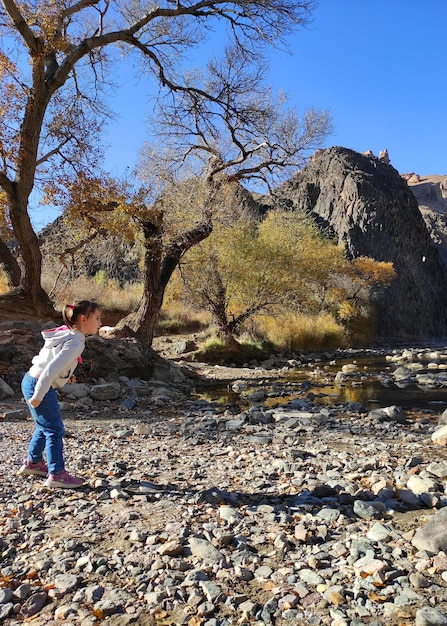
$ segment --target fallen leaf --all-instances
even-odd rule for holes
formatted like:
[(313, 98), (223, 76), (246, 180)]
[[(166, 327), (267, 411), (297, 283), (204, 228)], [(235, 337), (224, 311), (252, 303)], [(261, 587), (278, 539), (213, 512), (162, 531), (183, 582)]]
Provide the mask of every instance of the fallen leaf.
[(94, 609), (93, 609), (92, 613), (97, 619), (102, 620), (104, 619), (104, 613), (102, 609), (98, 608)]
[(193, 616), (188, 622), (188, 626), (201, 626), (204, 622), (203, 618), (198, 616)]
[(382, 596), (374, 592), (370, 592), (368, 595), (368, 597), (371, 601), (376, 602), (384, 602), (388, 599), (387, 598), (386, 596)]

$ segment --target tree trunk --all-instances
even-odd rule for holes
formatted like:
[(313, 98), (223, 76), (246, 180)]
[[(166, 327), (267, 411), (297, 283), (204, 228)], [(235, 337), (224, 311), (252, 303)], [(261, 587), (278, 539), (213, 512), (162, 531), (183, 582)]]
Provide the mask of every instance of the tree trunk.
[(227, 330), (223, 331), (219, 329), (217, 334), (220, 339), (224, 342), (226, 348), (237, 351), (241, 346), (233, 334)]
[(145, 249), (143, 271), (143, 295), (137, 309), (124, 318), (116, 325), (117, 329), (138, 337), (151, 345), (154, 337), (155, 325), (162, 306), (166, 287), (181, 258), (186, 251), (210, 235), (212, 231), (212, 224), (210, 218), (189, 231), (183, 233), (171, 243), (163, 256), (162, 232), (163, 228), (163, 212), (154, 212), (152, 221), (141, 221), (144, 237), (144, 243)]
[(117, 324), (116, 328), (123, 331), (127, 334), (138, 337), (151, 345), (154, 337), (155, 325), (162, 305), (164, 294), (164, 289), (158, 289), (150, 291), (145, 289), (138, 307), (131, 313), (124, 318)]
[(137, 336), (151, 345), (153, 340), (155, 325), (163, 300), (165, 288), (161, 281), (162, 239), (162, 233), (163, 215), (154, 213), (152, 221), (141, 222), (144, 238), (143, 289), (143, 295), (137, 308), (118, 323), (116, 329), (123, 330), (131, 335)]
[(31, 43), (37, 47), (32, 56), (32, 69), (33, 87), (28, 96), (24, 115), (20, 130), (20, 143), (16, 168), (15, 179), (10, 181), (3, 173), (1, 180), (2, 187), (8, 197), (9, 211), (9, 216), (13, 230), (19, 244), (23, 263), (23, 270), (21, 274), (20, 284), (16, 292), (19, 297), (23, 296), (29, 299), (29, 303), (38, 315), (45, 315), (53, 309), (49, 297), (41, 286), (42, 257), (37, 236), (32, 226), (28, 211), (28, 201), (34, 186), (39, 142), (44, 118), (50, 96), (44, 79), (45, 67), (45, 57), (40, 48), (40, 41), (32, 39)]
[(20, 245), (24, 268), (21, 275), (20, 285), (18, 291), (26, 296), (37, 315), (46, 315), (49, 311), (54, 310), (48, 295), (41, 286), (42, 257), (37, 236), (33, 230), (26, 206), (22, 207), (19, 199), (15, 199), (11, 207), (10, 216), (15, 235)]
[(226, 342), (228, 337), (233, 336), (234, 329), (230, 328), (231, 324), (228, 318), (227, 303), (227, 295), (225, 286), (223, 283), (221, 275), (218, 269), (216, 257), (214, 255), (209, 259), (214, 269), (215, 292), (213, 300), (210, 303), (210, 308), (213, 320), (217, 328), (218, 336)]

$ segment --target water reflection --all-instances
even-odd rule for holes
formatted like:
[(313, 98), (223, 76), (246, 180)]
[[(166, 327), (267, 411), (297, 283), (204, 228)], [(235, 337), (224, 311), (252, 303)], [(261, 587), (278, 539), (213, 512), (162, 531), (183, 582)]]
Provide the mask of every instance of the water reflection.
[[(229, 385), (225, 385), (197, 393), (199, 397), (208, 401), (226, 405), (235, 404), (243, 408), (255, 404), (249, 395), (263, 388), (265, 395), (262, 401), (263, 406), (272, 407), (297, 403), (304, 399), (310, 399), (314, 404), (329, 405), (351, 403), (360, 403), (367, 410), (394, 405), (410, 408), (429, 408), (443, 410), (447, 404), (447, 387), (423, 387), (413, 382), (409, 383), (396, 381), (392, 374), (397, 365), (391, 365), (382, 357), (369, 357), (360, 359), (315, 364), (287, 371), (283, 377), (259, 382), (239, 393), (234, 392)], [(335, 378), (345, 364), (355, 364), (355, 373), (342, 383)]]

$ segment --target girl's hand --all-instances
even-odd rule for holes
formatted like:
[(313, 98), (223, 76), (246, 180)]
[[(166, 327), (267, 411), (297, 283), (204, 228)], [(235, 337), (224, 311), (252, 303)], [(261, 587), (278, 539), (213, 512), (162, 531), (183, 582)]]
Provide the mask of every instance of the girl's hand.
[(37, 408), (41, 403), (41, 400), (34, 399), (30, 399), (29, 402), (29, 403), (33, 408)]
[(69, 383), (75, 383), (76, 381), (76, 376), (73, 374), (69, 377), (68, 382)]

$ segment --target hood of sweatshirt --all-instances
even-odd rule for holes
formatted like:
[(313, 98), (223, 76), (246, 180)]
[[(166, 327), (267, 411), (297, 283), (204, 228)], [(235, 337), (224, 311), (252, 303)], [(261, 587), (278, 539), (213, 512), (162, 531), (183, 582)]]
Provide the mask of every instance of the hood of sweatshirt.
[[(81, 339), (84, 344), (84, 338), (82, 334), (76, 329), (71, 328), (66, 325), (64, 325), (51, 329), (43, 330), (41, 334), (44, 340), (44, 348), (51, 350), (51, 348), (55, 347), (66, 341), (68, 339), (75, 336), (83, 338)], [(78, 362), (82, 364), (82, 359), (79, 355)]]
[(42, 336), (45, 342), (45, 347), (50, 348), (56, 346), (69, 337), (75, 334), (77, 331), (68, 327), (67, 325), (63, 325), (56, 328), (44, 330), (41, 333)]

